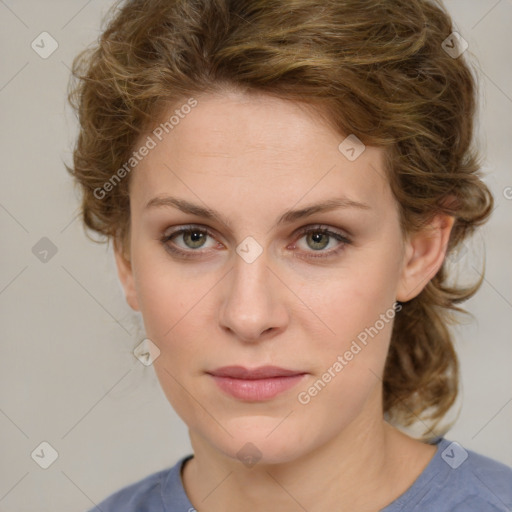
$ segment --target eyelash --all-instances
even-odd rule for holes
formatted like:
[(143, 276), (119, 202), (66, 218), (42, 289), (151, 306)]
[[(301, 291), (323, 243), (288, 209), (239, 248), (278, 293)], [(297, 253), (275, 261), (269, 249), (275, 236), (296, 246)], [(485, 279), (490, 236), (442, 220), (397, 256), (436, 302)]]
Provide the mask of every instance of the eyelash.
[[(319, 250), (312, 252), (324, 253), (324, 254), (304, 256), (307, 259), (330, 258), (335, 256), (344, 250), (345, 246), (352, 243), (350, 239), (339, 233), (331, 230), (324, 226), (318, 225), (301, 229), (297, 236), (299, 240), (310, 233), (320, 233), (333, 238), (341, 243), (338, 248), (328, 251)], [(209, 229), (196, 225), (190, 225), (181, 228), (169, 234), (163, 236), (160, 241), (164, 246), (166, 250), (183, 258), (195, 258), (200, 257), (202, 251), (194, 251), (196, 250), (184, 251), (168, 244), (174, 238), (184, 233), (192, 231), (196, 231), (209, 236), (214, 239), (215, 237)]]

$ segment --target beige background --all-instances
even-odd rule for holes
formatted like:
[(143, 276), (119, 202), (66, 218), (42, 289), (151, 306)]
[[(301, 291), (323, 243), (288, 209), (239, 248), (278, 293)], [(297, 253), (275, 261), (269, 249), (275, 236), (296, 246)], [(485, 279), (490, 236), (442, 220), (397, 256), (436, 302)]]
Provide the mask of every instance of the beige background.
[[(191, 452), (186, 429), (164, 397), (152, 368), (143, 366), (131, 353), (144, 337), (120, 293), (110, 250), (87, 239), (76, 216), (78, 202), (62, 162), (69, 162), (77, 124), (66, 102), (68, 68), (74, 55), (98, 36), (101, 18), (110, 3), (99, 0), (0, 0), (1, 54), (0, 77), (0, 134), (1, 154), (0, 217), (2, 240), (0, 272), (1, 344), (0, 373), (0, 512), (85, 511), (114, 491), (157, 470), (173, 465), (179, 457)], [(462, 366), (462, 410), (457, 424), (445, 437), (512, 466), (512, 325), (511, 232), (512, 198), (512, 116), (512, 71), (510, 63), (512, 0), (449, 0), (446, 5), (453, 15), (457, 30), (469, 42), (469, 50), (477, 56), (481, 67), (482, 89), (480, 140), (486, 155), (486, 180), (496, 197), (494, 216), (461, 260), (469, 276), (476, 278), (481, 244), (484, 239), (487, 257), (487, 277), (479, 293), (465, 305), (477, 319), (457, 329), (457, 344)], [(56, 51), (44, 60), (31, 47), (31, 42), (45, 30), (59, 43)], [(30, 455), (45, 440), (58, 452), (58, 459), (47, 469), (42, 469)], [(58, 252), (42, 263), (31, 250), (44, 236), (51, 240)]]

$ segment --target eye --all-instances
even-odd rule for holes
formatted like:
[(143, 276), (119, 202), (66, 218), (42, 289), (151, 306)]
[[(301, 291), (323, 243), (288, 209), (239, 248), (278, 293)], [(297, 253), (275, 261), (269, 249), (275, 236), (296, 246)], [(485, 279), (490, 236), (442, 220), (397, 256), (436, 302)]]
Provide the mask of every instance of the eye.
[[(208, 249), (223, 246), (216, 241), (212, 232), (205, 228), (191, 225), (183, 227), (165, 235), (161, 238), (161, 242), (168, 251), (183, 258), (189, 258), (200, 257), (205, 251), (198, 249)], [(306, 247), (298, 251), (306, 254), (300, 257), (310, 258), (322, 258), (331, 257), (341, 252), (346, 245), (351, 244), (351, 240), (342, 234), (323, 226), (311, 226), (313, 227), (304, 228), (296, 235), (299, 236), (296, 243), (292, 244), (292, 250), (296, 247), (298, 241), (305, 239)], [(207, 246), (208, 237), (214, 240)], [(331, 245), (336, 247), (330, 250), (324, 250)], [(181, 239), (183, 246), (177, 243)]]
[[(351, 240), (340, 233), (323, 226), (315, 226), (301, 230), (299, 234), (300, 236), (299, 240), (305, 239), (306, 245), (309, 248), (313, 250), (311, 251), (306, 250), (303, 252), (308, 253), (303, 257), (310, 258), (324, 258), (336, 255), (343, 250), (344, 246), (350, 244)], [(330, 245), (334, 245), (336, 248), (329, 250), (323, 250)]]
[[(208, 237), (213, 238), (213, 234), (207, 229), (196, 226), (186, 226), (165, 235), (161, 240), (166, 249), (183, 257), (196, 257), (190, 252), (200, 252), (195, 249), (208, 248), (205, 244)], [(175, 239), (183, 241), (184, 246), (180, 246), (174, 242)]]

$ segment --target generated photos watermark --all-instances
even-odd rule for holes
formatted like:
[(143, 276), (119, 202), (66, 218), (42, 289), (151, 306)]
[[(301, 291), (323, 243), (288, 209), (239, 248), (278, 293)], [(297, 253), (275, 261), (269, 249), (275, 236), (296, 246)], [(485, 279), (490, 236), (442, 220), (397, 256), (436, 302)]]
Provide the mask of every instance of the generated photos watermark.
[(197, 106), (198, 101), (192, 97), (178, 109), (175, 109), (174, 114), (166, 121), (158, 125), (153, 131), (151, 135), (148, 135), (144, 143), (135, 151), (133, 151), (132, 155), (112, 176), (112, 177), (101, 186), (94, 189), (93, 195), (97, 199), (103, 199), (145, 158), (149, 153), (153, 149), (162, 141), (165, 135), (171, 132), (192, 109)]
[(366, 328), (357, 335), (357, 340), (353, 340), (349, 349), (345, 351), (343, 355), (338, 355), (337, 358), (321, 377), (315, 381), (315, 383), (306, 390), (298, 393), (297, 398), (300, 404), (306, 405), (325, 388), (327, 384), (341, 372), (349, 363), (358, 354), (367, 346), (369, 336), (372, 340), (388, 323), (394, 319), (396, 312), (402, 311), (402, 304), (395, 302), (394, 307), (387, 309), (385, 313), (381, 313), (379, 319), (371, 326)]

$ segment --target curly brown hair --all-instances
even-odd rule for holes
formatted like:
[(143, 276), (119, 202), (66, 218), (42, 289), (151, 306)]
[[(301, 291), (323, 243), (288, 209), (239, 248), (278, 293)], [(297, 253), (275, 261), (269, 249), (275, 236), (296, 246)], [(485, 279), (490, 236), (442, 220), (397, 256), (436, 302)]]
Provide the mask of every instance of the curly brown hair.
[[(387, 177), (399, 208), (402, 234), (415, 233), (441, 212), (456, 218), (447, 247), (447, 258), (491, 215), (494, 197), (480, 177), (481, 161), (473, 139), (477, 100), (477, 78), (463, 56), (448, 53), (447, 46), (454, 47), (452, 19), (438, 0), (131, 0), (115, 3), (98, 42), (75, 58), (69, 98), (79, 117), (80, 130), (73, 156), (73, 166), (67, 168), (81, 188), (83, 224), (126, 250), (130, 226), (129, 175), (101, 194), (97, 193), (130, 158), (137, 140), (155, 125), (164, 111), (194, 95), (234, 88), (246, 92), (261, 92), (283, 99), (309, 103), (341, 134), (355, 134), (364, 144), (385, 148)], [(404, 304), (396, 316), (383, 379), (383, 409), (390, 422), (406, 427), (419, 420), (431, 423), (422, 438), (434, 437), (436, 427), (454, 403), (458, 394), (459, 366), (448, 324), (456, 322), (453, 312), (468, 313), (458, 305), (478, 291), (484, 275), (470, 288), (447, 284), (446, 261), (418, 295)]]

